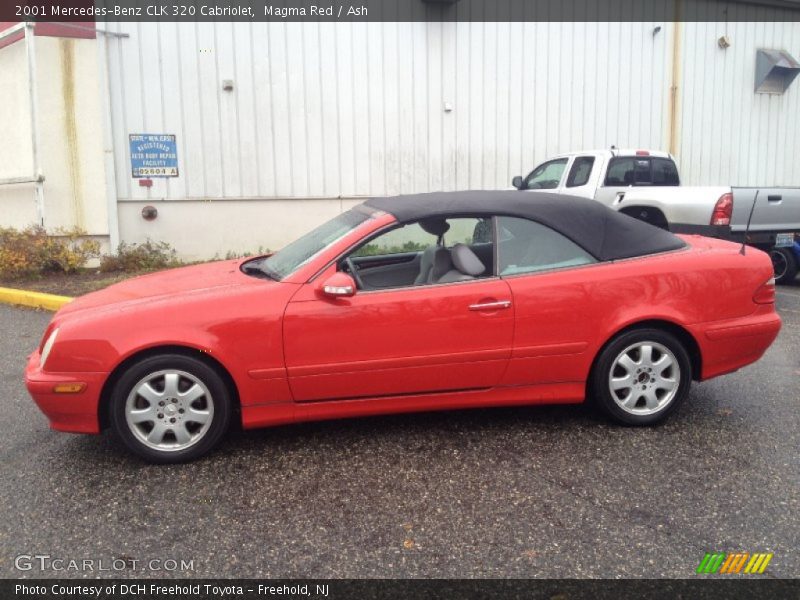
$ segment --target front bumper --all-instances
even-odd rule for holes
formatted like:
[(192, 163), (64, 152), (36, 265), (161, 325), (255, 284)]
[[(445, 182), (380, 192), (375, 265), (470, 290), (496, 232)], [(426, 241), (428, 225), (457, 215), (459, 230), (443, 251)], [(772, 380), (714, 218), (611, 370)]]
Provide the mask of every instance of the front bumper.
[[(40, 358), (38, 350), (29, 356), (25, 372), (25, 384), (31, 396), (39, 408), (50, 421), (50, 426), (53, 430), (80, 433), (100, 433), (98, 409), (102, 387), (108, 375), (107, 373), (45, 373), (39, 366)], [(80, 393), (55, 393), (54, 388), (57, 384), (82, 383), (86, 385)]]

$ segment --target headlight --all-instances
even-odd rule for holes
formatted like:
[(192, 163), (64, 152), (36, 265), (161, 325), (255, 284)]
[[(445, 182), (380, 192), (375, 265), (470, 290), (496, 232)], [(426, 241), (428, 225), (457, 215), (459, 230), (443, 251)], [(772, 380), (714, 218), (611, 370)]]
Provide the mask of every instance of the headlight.
[(59, 330), (57, 327), (50, 335), (43, 346), (41, 355), (40, 360), (40, 367), (44, 368), (46, 361), (53, 346), (55, 342)]

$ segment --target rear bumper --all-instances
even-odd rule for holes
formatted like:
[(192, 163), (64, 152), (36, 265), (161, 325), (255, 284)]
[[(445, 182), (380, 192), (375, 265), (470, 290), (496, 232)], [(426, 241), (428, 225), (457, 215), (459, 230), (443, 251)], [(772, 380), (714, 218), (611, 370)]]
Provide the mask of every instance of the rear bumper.
[(702, 325), (696, 338), (701, 348), (703, 359), (702, 378), (703, 380), (734, 371), (758, 360), (775, 340), (781, 329), (781, 320), (773, 305), (763, 305), (753, 314), (747, 317)]
[[(49, 420), (51, 429), (68, 432), (83, 433), (100, 433), (100, 428), (98, 414), (99, 400), (102, 387), (107, 377), (107, 373), (44, 373), (39, 366), (39, 353), (35, 352), (29, 356), (25, 372), (25, 383), (29, 393), (39, 408)], [(57, 393), (53, 392), (55, 384), (80, 383), (86, 384), (82, 392), (76, 393)]]
[(743, 243), (747, 239), (747, 244), (760, 247), (770, 247), (775, 246), (777, 231), (749, 231), (745, 237), (745, 231), (733, 231), (730, 226), (705, 225), (697, 225), (682, 223), (670, 223), (669, 228), (670, 232), (678, 234), (694, 234), (739, 243)]

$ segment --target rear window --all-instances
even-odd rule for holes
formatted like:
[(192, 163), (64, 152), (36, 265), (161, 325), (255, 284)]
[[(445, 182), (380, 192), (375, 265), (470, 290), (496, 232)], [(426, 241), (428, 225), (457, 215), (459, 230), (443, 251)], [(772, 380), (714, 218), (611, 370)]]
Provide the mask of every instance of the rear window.
[(618, 157), (611, 160), (606, 176), (604, 185), (609, 186), (674, 186), (679, 185), (679, 179), (677, 169), (672, 159), (653, 157), (637, 157)]
[(680, 185), (678, 171), (673, 161), (669, 159), (659, 158), (652, 158), (652, 181), (653, 185), (670, 186), (675, 186)]

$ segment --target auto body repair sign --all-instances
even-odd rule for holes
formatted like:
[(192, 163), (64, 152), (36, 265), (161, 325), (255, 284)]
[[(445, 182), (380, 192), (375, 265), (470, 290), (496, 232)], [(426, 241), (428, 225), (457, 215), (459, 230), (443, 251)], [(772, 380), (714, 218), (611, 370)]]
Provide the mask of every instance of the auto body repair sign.
[(176, 141), (176, 136), (171, 134), (129, 134), (131, 169), (133, 178), (168, 177), (178, 177), (178, 165)]

